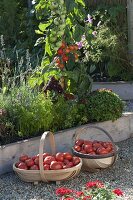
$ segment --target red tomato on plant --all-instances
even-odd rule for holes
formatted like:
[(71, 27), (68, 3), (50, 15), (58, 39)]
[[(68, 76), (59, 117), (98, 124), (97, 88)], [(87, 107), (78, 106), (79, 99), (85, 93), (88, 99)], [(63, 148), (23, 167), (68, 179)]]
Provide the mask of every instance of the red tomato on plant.
[(53, 170), (58, 170), (63, 168), (63, 164), (60, 163), (62, 162), (52, 161), (50, 165), (50, 169)]
[(77, 145), (75, 145), (74, 148), (77, 152), (81, 151), (81, 147)]
[(69, 57), (65, 55), (63, 55), (62, 60), (65, 62), (69, 60)]
[(52, 156), (47, 156), (44, 160), (43, 164), (44, 163), (45, 164), (49, 164), (50, 165), (52, 161), (55, 161), (55, 158)]
[(57, 155), (55, 157), (57, 161), (61, 161), (61, 163), (64, 159), (64, 157), (63, 153), (59, 153), (61, 152), (55, 154)]
[(26, 165), (29, 167), (33, 166), (34, 165), (34, 161), (31, 159), (29, 159), (25, 161)]
[(71, 159), (72, 161), (72, 156), (69, 152), (65, 152), (64, 154), (63, 152), (64, 158), (65, 159), (66, 159), (70, 161)]
[(21, 155), (19, 158), (19, 160), (23, 162), (29, 158), (28, 155)]
[(70, 50), (68, 46), (65, 50), (65, 53), (70, 53), (71, 50)]
[(22, 162), (18, 165), (19, 170), (20, 169), (22, 169), (27, 170), (28, 168), (26, 164)]
[(70, 45), (69, 48), (71, 51), (75, 50), (75, 49), (74, 45)]
[(84, 144), (84, 140), (78, 139), (80, 140), (76, 140), (75, 145), (80, 146), (82, 146)]
[(60, 47), (57, 51), (58, 56), (59, 55), (62, 55), (63, 53), (63, 49), (61, 48)]

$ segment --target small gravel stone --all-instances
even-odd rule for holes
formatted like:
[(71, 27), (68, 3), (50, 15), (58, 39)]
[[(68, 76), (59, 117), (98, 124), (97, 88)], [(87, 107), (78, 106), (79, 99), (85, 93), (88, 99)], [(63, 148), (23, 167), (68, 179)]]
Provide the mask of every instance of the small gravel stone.
[(100, 180), (104, 182), (105, 183), (110, 183), (113, 188), (119, 188), (123, 190), (125, 194), (125, 196), (121, 199), (128, 200), (133, 200), (133, 146), (133, 138), (118, 143), (119, 148), (120, 148), (118, 160), (116, 162), (114, 166), (96, 173), (81, 172), (78, 176), (71, 180), (61, 183), (61, 185), (57, 186), (53, 183), (48, 184), (46, 183), (39, 183), (38, 185), (34, 185), (31, 183), (27, 183), (23, 182), (13, 173), (6, 174), (1, 176), (0, 183), (0, 200), (55, 200), (60, 199), (55, 196), (55, 189), (62, 186), (79, 190), (84, 186), (86, 182), (96, 180)]

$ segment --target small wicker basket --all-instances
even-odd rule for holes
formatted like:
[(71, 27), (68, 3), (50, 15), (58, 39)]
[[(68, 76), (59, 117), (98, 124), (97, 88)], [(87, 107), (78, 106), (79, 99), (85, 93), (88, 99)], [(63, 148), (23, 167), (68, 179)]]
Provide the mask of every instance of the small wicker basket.
[(99, 127), (95, 126), (88, 126), (84, 128), (83, 127), (82, 132), (80, 128), (80, 133), (78, 130), (73, 136), (73, 144), (75, 144), (75, 141), (79, 139), (80, 135), (84, 133), (84, 129), (87, 128), (93, 128), (97, 129), (101, 131), (108, 136), (111, 141), (112, 142), (114, 151), (108, 154), (102, 155), (95, 155), (87, 154), (83, 154), (79, 152), (75, 151), (75, 150), (72, 146), (72, 150), (73, 154), (81, 158), (82, 158), (83, 164), (83, 170), (91, 172), (95, 172), (101, 170), (99, 169), (104, 169), (109, 167), (113, 165), (115, 162), (117, 158), (118, 147), (115, 144), (112, 138), (109, 133), (105, 130)]
[(16, 167), (14, 162), (13, 167), (13, 169), (17, 175), (18, 175), (20, 179), (26, 182), (33, 182), (34, 184), (38, 184), (39, 180), (40, 181), (46, 182), (55, 181), (57, 185), (58, 183), (59, 185), (60, 181), (64, 181), (74, 177), (75, 176), (80, 172), (82, 165), (82, 159), (80, 159), (80, 163), (77, 165), (71, 168), (58, 170), (44, 170), (43, 167), (43, 152), (44, 142), (46, 138), (47, 135), (49, 135), (50, 143), (51, 148), (53, 156), (56, 152), (54, 136), (52, 132), (48, 131), (49, 132), (44, 132), (42, 136), (40, 141), (39, 154), (39, 162), (40, 170), (25, 170), (17, 168)]

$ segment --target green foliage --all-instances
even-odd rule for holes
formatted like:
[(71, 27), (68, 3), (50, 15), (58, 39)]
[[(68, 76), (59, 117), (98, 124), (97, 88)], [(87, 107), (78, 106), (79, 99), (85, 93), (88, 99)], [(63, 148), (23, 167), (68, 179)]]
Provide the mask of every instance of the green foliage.
[(46, 98), (43, 94), (36, 92), (38, 91), (33, 91), (27, 86), (22, 86), (19, 88), (12, 88), (12, 89), (8, 95), (4, 95), (3, 99), (4, 103), (4, 107), (7, 111), (8, 112), (10, 121), (14, 124), (17, 134), (21, 136), (28, 136), (36, 134), (41, 130), (45, 130), (49, 129), (53, 118), (52, 111), (52, 105), (53, 105), (50, 99), (51, 98)]
[(81, 104), (76, 101), (66, 101), (63, 96), (59, 96), (57, 102), (54, 103), (53, 112), (53, 120), (52, 129), (55, 130), (61, 130), (66, 128), (70, 128), (79, 125), (84, 124), (88, 122), (88, 115), (86, 111), (86, 108), (84, 104)]
[(88, 98), (87, 108), (89, 116), (91, 121), (104, 121), (111, 120), (113, 121), (121, 117), (122, 115), (123, 108), (124, 106), (122, 101), (116, 94), (109, 90), (103, 89), (102, 89), (92, 92)]

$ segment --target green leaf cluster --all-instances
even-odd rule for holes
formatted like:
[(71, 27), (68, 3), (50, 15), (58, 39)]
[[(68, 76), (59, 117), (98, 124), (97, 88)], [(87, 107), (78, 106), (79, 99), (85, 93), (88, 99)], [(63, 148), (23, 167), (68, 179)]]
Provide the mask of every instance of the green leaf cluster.
[(104, 121), (111, 120), (113, 121), (121, 117), (124, 105), (122, 101), (117, 94), (116, 94), (109, 90), (105, 89), (102, 89), (95, 91), (90, 94), (90, 96), (86, 99), (88, 100), (87, 107), (88, 112), (90, 119), (90, 121)]

